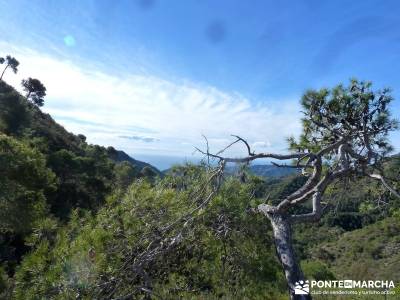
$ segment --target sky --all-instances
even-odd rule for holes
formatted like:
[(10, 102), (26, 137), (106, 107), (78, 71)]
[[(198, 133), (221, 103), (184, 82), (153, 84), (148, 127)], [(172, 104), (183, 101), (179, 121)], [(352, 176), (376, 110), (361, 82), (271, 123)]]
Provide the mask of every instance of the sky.
[[(299, 99), (304, 91), (311, 88), (331, 87), (352, 77), (372, 81), (375, 88), (392, 87), (395, 98), (400, 99), (400, 1), (319, 1), (309, 0), (287, 1), (199, 0), (110, 0), (8, 1), (0, 0), (0, 56), (11, 54), (21, 62), (18, 74), (7, 73), (4, 79), (19, 89), (20, 79), (28, 77), (38, 78), (44, 83), (48, 91), (44, 108), (58, 122), (71, 132), (84, 134), (90, 143), (114, 147), (125, 151), (133, 157), (152, 163), (162, 169), (184, 160), (196, 160), (200, 153), (194, 153), (194, 147), (205, 147), (203, 136), (207, 136), (211, 150), (218, 151), (232, 140), (231, 134), (239, 135), (247, 139), (257, 152), (286, 152), (286, 137), (298, 135), (301, 129)], [(394, 117), (400, 118), (400, 100), (396, 100), (392, 107)], [(392, 137), (392, 143), (400, 152), (400, 135), (396, 132)], [(243, 148), (232, 148), (232, 154), (237, 156), (245, 153)]]

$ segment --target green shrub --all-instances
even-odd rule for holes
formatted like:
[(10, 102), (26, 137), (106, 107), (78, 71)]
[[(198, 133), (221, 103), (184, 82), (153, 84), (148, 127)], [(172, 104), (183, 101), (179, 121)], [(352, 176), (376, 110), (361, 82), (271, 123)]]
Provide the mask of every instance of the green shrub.
[(329, 270), (328, 266), (320, 261), (316, 260), (312, 260), (314, 261), (303, 261), (301, 262), (301, 266), (306, 278), (311, 278), (317, 280), (332, 280), (336, 278), (331, 270)]

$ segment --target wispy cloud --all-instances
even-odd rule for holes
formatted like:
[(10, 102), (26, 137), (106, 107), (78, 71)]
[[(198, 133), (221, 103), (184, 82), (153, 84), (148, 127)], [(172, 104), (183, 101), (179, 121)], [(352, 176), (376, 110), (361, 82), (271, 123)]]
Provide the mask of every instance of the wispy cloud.
[(254, 142), (252, 145), (253, 148), (266, 148), (271, 147), (271, 143), (268, 141), (256, 141), (258, 142)]
[(136, 136), (127, 136), (121, 135), (123, 136), (117, 136), (120, 138), (125, 139), (138, 141), (142, 141), (148, 143), (154, 142), (158, 141), (158, 139), (150, 137)]
[[(1, 55), (10, 53), (18, 58), (21, 64), (17, 75), (7, 73), (4, 79), (19, 88), (21, 79), (29, 76), (38, 78), (47, 86), (48, 93), (44, 109), (69, 130), (75, 133), (84, 133), (90, 142), (122, 149), (132, 153), (149, 153), (165, 155), (191, 155), (194, 146), (203, 146), (202, 134), (208, 137), (213, 150), (222, 149), (229, 142), (230, 134), (236, 134), (244, 137), (257, 148), (266, 148), (270, 151), (281, 151), (285, 146), (285, 137), (298, 134), (300, 127), (300, 114), (296, 99), (290, 99), (260, 103), (251, 101), (235, 92), (226, 92), (213, 87), (184, 80), (176, 82), (152, 76), (129, 74), (122, 74), (118, 76), (109, 75), (103, 70), (88, 68), (80, 64), (39, 53), (33, 50), (0, 43)], [(239, 149), (232, 149), (237, 154)]]

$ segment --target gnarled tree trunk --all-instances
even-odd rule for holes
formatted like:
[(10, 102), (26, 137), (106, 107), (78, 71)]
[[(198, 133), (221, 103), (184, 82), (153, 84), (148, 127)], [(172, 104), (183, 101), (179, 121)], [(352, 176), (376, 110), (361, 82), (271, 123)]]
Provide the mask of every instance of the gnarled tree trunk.
[(292, 244), (292, 234), (290, 221), (288, 216), (281, 213), (276, 212), (267, 214), (268, 219), (270, 220), (272, 225), (277, 255), (282, 265), (288, 286), (291, 300), (310, 300), (312, 299), (310, 295), (295, 295), (295, 283), (301, 281), (305, 282), (305, 279), (298, 262), (295, 256)]

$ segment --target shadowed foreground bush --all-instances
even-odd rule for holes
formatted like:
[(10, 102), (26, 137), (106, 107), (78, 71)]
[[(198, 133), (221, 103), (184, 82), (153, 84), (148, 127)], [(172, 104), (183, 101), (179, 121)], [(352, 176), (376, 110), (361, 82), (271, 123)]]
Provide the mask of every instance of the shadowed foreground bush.
[[(157, 257), (139, 272), (131, 270), (136, 260), (156, 240), (157, 234), (162, 228), (192, 209), (196, 204), (193, 197), (195, 190), (184, 189), (180, 191), (168, 187), (176, 178), (168, 177), (153, 188), (147, 181), (139, 181), (133, 184), (122, 198), (110, 197), (106, 206), (100, 210), (95, 217), (75, 211), (67, 227), (37, 239), (34, 252), (26, 256), (16, 273), (16, 287), (15, 294), (17, 299), (32, 299), (36, 298), (63, 299), (82, 297), (86, 299), (119, 297), (132, 294), (136, 300), (148, 295), (165, 299), (188, 298), (196, 299), (213, 298), (222, 298), (280, 299), (280, 288), (285, 289), (279, 266), (275, 258), (268, 232), (270, 230), (262, 218), (247, 214), (248, 197), (252, 184), (239, 185), (233, 178), (224, 184), (222, 192), (206, 209), (197, 212), (188, 230), (184, 231), (181, 242), (170, 250)], [(172, 236), (182, 229), (182, 224), (167, 234)], [(198, 175), (194, 180), (202, 181), (202, 175)]]

